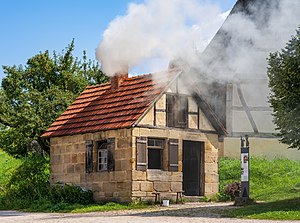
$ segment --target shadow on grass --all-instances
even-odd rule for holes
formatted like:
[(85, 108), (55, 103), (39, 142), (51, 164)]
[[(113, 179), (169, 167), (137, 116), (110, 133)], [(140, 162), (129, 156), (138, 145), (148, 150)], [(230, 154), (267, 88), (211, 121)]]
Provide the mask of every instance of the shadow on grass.
[(129, 214), (125, 214), (126, 216), (130, 216), (151, 217), (163, 216), (178, 217), (196, 217), (215, 218), (219, 218), (223, 216), (224, 211), (226, 211), (238, 208), (234, 206), (226, 204), (222, 205), (218, 204), (215, 205), (214, 204), (205, 206), (195, 207), (179, 206), (181, 205), (170, 207), (172, 208), (164, 208), (160, 210), (154, 211), (148, 211), (136, 213)]
[(62, 215), (52, 216), (51, 219), (60, 218), (68, 219), (86, 217), (96, 217), (103, 216), (107, 217), (122, 216), (126, 217), (130, 216), (143, 217), (158, 217), (162, 216), (175, 217), (202, 218), (200, 217), (209, 218), (219, 218), (223, 217), (222, 214), (225, 210), (235, 209), (234, 205), (224, 204), (219, 204), (213, 205), (215, 204), (206, 205), (201, 206), (193, 207), (185, 205), (173, 205), (169, 207), (148, 207), (147, 210), (134, 210), (124, 211), (126, 210), (113, 211), (93, 213), (80, 213), (72, 214), (70, 213)]
[(300, 197), (297, 198), (289, 199), (270, 202), (262, 203), (255, 204), (236, 209), (229, 210), (228, 212), (224, 213), (224, 215), (228, 217), (249, 218), (275, 219), (300, 219)]

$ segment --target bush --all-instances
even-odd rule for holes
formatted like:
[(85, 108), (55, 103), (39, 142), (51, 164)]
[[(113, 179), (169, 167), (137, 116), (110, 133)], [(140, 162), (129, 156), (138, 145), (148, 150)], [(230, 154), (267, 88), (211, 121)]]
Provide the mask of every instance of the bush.
[(87, 190), (75, 185), (71, 185), (65, 184), (63, 185), (56, 185), (51, 188), (50, 198), (52, 203), (59, 203), (78, 204), (90, 204), (94, 202), (93, 199), (93, 194), (91, 190)]
[(235, 182), (231, 183), (226, 186), (225, 186), (224, 190), (224, 194), (230, 197), (231, 200), (233, 200), (237, 197), (238, 197), (240, 193), (241, 185), (239, 182)]

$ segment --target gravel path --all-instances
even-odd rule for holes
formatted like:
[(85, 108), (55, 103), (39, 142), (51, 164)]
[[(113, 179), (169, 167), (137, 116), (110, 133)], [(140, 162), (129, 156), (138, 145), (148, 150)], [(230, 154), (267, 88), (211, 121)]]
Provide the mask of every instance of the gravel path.
[(219, 213), (225, 209), (226, 210), (234, 208), (230, 203), (187, 203), (183, 205), (172, 205), (168, 207), (159, 207), (141, 210), (116, 211), (104, 212), (96, 212), (80, 214), (71, 214), (49, 213), (27, 213), (12, 211), (0, 211), (0, 223), (13, 223), (17, 222), (24, 223), (87, 223), (94, 223), (98, 222), (105, 223), (109, 223), (142, 222), (142, 223), (163, 222), (167, 223), (174, 222), (185, 222), (224, 223), (252, 223), (256, 222), (267, 223), (273, 223), (300, 222), (300, 221), (277, 221), (255, 220), (246, 220), (225, 218), (221, 218)]

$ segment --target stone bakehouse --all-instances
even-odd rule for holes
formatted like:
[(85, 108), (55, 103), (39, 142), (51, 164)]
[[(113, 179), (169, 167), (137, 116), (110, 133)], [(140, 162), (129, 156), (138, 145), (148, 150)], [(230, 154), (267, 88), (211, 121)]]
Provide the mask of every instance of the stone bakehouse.
[(199, 97), (195, 98), (180, 89), (180, 79), (182, 72), (177, 70), (169, 70), (165, 76), (170, 80), (159, 80), (159, 84), (153, 81), (154, 74), (131, 77), (127, 75), (119, 75), (112, 77), (111, 83), (87, 87), (79, 96), (42, 136), (50, 139), (51, 171), (51, 184), (62, 183), (75, 184), (92, 190), (96, 201), (110, 200), (125, 201), (154, 199), (153, 191), (160, 192), (161, 198), (175, 198), (178, 192), (184, 190), (184, 194), (191, 196), (211, 195), (218, 192), (218, 149), (223, 144), (219, 142), (219, 138), (226, 133), (223, 127), (209, 108)]

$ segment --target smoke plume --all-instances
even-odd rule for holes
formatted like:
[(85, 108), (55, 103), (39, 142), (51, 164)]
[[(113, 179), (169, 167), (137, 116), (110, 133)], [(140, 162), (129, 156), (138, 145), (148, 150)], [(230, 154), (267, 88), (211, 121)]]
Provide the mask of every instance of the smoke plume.
[(238, 78), (246, 79), (261, 78), (267, 79), (267, 58), (271, 52), (280, 51), (286, 44), (300, 24), (300, 1), (296, 0), (248, 0), (249, 4), (246, 10), (237, 10), (230, 15), (222, 27), (219, 37), (214, 39), (208, 48), (200, 58), (202, 62), (198, 67), (206, 74), (212, 74), (219, 79), (231, 80)]
[(170, 60), (180, 57), (188, 61), (195, 61), (196, 52), (202, 52), (224, 21), (229, 12), (223, 14), (218, 6), (211, 4), (207, 4), (208, 1), (200, 0), (147, 0), (141, 4), (132, 3), (128, 5), (127, 15), (118, 17), (110, 23), (108, 28), (105, 30), (102, 41), (96, 51), (96, 57), (101, 62), (104, 72), (110, 75), (120, 72), (124, 72), (124, 67), (131, 68), (138, 65), (146, 66), (148, 69), (165, 70)]

